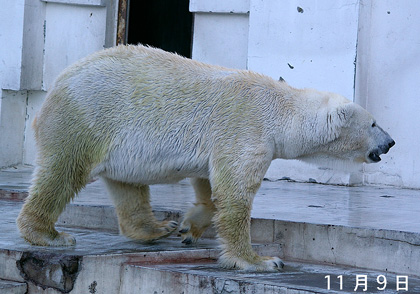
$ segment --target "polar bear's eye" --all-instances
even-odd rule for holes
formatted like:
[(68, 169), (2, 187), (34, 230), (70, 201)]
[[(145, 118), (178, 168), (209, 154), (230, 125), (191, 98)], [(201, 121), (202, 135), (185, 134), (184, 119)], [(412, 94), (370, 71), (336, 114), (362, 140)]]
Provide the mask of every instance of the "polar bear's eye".
[(372, 129), (374, 127), (376, 127), (376, 123), (374, 123), (376, 122), (372, 123), (371, 127), (372, 125)]

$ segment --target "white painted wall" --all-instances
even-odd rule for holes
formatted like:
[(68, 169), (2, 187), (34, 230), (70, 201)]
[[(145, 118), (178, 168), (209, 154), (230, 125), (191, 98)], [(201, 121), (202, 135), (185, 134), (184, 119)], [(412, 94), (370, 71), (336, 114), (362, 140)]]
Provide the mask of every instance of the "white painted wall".
[[(248, 32), (249, 24), (247, 14), (236, 14), (232, 15), (220, 13), (210, 13), (196, 12), (194, 20), (194, 28), (192, 56), (197, 60), (206, 61), (207, 63), (220, 65), (233, 68), (247, 69), (248, 43)], [(234, 54), (226, 54), (226, 52), (231, 52)]]
[(392, 135), (396, 143), (388, 155), (383, 156), (383, 161), (378, 164), (365, 166), (364, 178), (366, 183), (381, 184), (420, 188), (420, 154), (417, 146), (420, 146), (420, 96), (419, 92), (420, 82), (420, 1), (412, 0), (395, 1), (384, 0), (382, 1), (362, 1), (363, 8), (360, 18), (360, 31), (359, 44), (363, 44), (358, 51), (358, 65), (356, 101), (368, 109), (377, 119), (380, 125)]
[(106, 7), (98, 6), (82, 6), (51, 3), (46, 4), (46, 26), (45, 49), (44, 76), (44, 82), (43, 89), (47, 90), (61, 71), (69, 65), (86, 56), (96, 51), (103, 49), (105, 45)]
[(12, 1), (2, 1), (0, 7), (0, 26), (1, 30), (0, 37), (0, 73), (1, 89), (11, 89), (16, 90), (20, 89), (20, 80), (22, 56), (23, 31), (24, 17), (24, 6), (25, 0), (16, 0)]
[(352, 100), (353, 93), (354, 78), (358, 23), (358, 0), (315, 1), (311, 0), (281, 1), (251, 0), (248, 60), (248, 68), (268, 75), (276, 79), (282, 76), (289, 84), (300, 88), (304, 87), (337, 92)]
[(208, 1), (190, 0), (190, 11), (194, 13), (193, 47), (192, 54), (194, 59), (214, 64), (235, 68), (246, 69), (247, 67), (248, 46), (249, 24), (249, 19), (248, 15), (249, 9), (249, 0), (239, 0), (225, 1), (221, 0), (213, 1)]
[(35, 156), (35, 145), (31, 125), (34, 115), (39, 109), (45, 98), (46, 92), (59, 73), (70, 64), (91, 53), (102, 49), (106, 46), (115, 44), (116, 35), (117, 11), (117, 0), (15, 0), (1, 2), (0, 10), (0, 65), (0, 167), (23, 163), (33, 164)]
[(23, 135), (25, 127), (25, 117), (27, 97), (26, 91), (19, 91), (3, 90), (1, 96), (0, 102), (1, 106), (0, 111), (0, 158), (3, 166), (9, 166), (21, 162), (22, 158), (24, 137)]
[(10, 91), (6, 89), (16, 90), (20, 89), (21, 80), (22, 55), (24, 24), (24, 0), (18, 0), (14, 1), (4, 1), (1, 3), (0, 16), (0, 28), (15, 28), (11, 30), (2, 29), (0, 33), (0, 80), (1, 84), (0, 95), (0, 162), (4, 165), (11, 165), (22, 159), (21, 158), (23, 147), (23, 140), (24, 118), (26, 99), (25, 94), (19, 91)]

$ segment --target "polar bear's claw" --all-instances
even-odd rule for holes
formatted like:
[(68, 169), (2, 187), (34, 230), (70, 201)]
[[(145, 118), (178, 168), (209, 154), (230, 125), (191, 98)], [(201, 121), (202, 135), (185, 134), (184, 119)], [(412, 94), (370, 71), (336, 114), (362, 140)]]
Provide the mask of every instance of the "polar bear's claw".
[(167, 221), (169, 222), (164, 222), (164, 226), (162, 227), (163, 233), (162, 235), (154, 239), (155, 240), (167, 237), (173, 233), (176, 229), (178, 227), (178, 223), (174, 221)]
[(166, 226), (167, 227), (165, 227), (168, 232), (172, 232), (178, 227), (178, 223), (174, 221), (169, 221)]
[(245, 260), (245, 259), (233, 256), (228, 253), (223, 253), (219, 258), (219, 263), (223, 268), (230, 269), (234, 269), (249, 272), (277, 272), (282, 270), (284, 266), (283, 262), (280, 258), (276, 257), (260, 256), (257, 255), (252, 259)]
[(192, 233), (188, 231), (182, 230), (183, 231), (186, 233), (181, 233), (182, 239), (182, 243), (189, 245), (197, 243), (199, 236), (195, 237)]
[(160, 228), (161, 233), (157, 234), (148, 237), (143, 239), (144, 241), (149, 242), (153, 242), (157, 240), (165, 238), (169, 236), (175, 231), (178, 226), (178, 223), (174, 221), (170, 221), (166, 222), (163, 222), (164, 225)]
[(185, 221), (181, 224), (181, 228), (179, 231), (180, 235), (181, 233), (182, 243), (183, 243), (187, 245), (193, 244), (197, 242), (200, 237), (202, 233), (202, 231), (194, 227), (191, 227), (191, 225), (186, 225), (187, 222)]
[(186, 237), (186, 238), (182, 240), (182, 244), (183, 243), (187, 245), (189, 245), (193, 243), (193, 239), (192, 236), (190, 236)]
[(122, 234), (134, 240), (139, 240), (145, 242), (153, 242), (160, 239), (165, 238), (171, 235), (175, 231), (178, 226), (178, 223), (174, 221), (164, 221), (162, 222), (158, 222), (151, 226), (121, 226), (120, 228)]
[(189, 230), (189, 228), (184, 228), (180, 230), (179, 231), (180, 234), (184, 234), (188, 232)]
[(280, 270), (284, 268), (284, 264), (282, 260), (281, 259), (277, 257), (273, 257), (273, 260), (270, 261), (274, 264), (274, 268)]

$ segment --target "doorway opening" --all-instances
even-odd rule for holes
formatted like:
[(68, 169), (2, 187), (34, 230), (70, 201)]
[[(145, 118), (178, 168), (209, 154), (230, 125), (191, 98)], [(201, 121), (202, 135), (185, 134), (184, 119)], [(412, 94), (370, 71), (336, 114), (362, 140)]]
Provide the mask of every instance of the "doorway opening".
[(189, 9), (189, 0), (134, 0), (128, 1), (129, 5), (128, 14), (128, 25), (126, 28), (126, 40), (128, 44), (142, 44), (160, 48), (166, 51), (178, 53), (180, 55), (191, 58), (192, 33), (193, 21), (193, 16)]

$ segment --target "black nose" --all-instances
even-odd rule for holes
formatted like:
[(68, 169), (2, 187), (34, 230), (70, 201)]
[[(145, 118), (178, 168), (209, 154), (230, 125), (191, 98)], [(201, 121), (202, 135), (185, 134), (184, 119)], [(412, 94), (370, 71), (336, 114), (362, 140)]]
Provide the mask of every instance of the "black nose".
[(388, 144), (389, 148), (393, 147), (395, 145), (395, 141), (393, 140), (391, 140), (393, 141)]
[(382, 145), (378, 147), (381, 152), (381, 154), (386, 154), (389, 150), (391, 147), (395, 145), (395, 141), (393, 140), (389, 143), (387, 144), (389, 145)]

